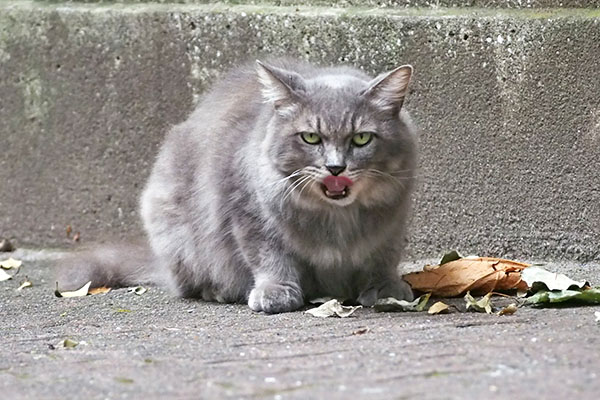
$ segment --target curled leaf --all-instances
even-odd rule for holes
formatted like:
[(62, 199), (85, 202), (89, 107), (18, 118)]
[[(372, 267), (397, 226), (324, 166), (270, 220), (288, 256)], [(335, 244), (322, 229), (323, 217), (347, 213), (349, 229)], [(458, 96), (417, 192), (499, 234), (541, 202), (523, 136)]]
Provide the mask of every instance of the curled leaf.
[(428, 314), (434, 315), (438, 314), (447, 313), (449, 312), (449, 305), (446, 304), (440, 301), (439, 301), (435, 303), (428, 309)]
[(27, 276), (25, 279), (20, 285), (17, 289), (19, 291), (23, 290), (24, 288), (31, 287), (33, 286), (32, 282), (28, 280)]
[(590, 289), (581, 291), (577, 290), (544, 291), (539, 291), (525, 300), (525, 304), (536, 305), (549, 305), (555, 303), (571, 303), (600, 304), (600, 288), (592, 288)]
[(104, 287), (98, 287), (89, 289), (88, 294), (92, 295), (105, 294), (111, 291), (111, 288), (102, 286)]
[(499, 316), (506, 315), (511, 315), (515, 313), (518, 309), (518, 308), (517, 304), (512, 303), (514, 304), (509, 304), (509, 305), (505, 307), (497, 313)]
[(79, 342), (77, 342), (71, 339), (67, 338), (62, 343), (63, 347), (68, 348), (73, 348), (79, 345)]
[(532, 266), (522, 272), (522, 278), (533, 291), (543, 290), (546, 289), (551, 291), (554, 290), (580, 289), (590, 285), (585, 281), (575, 281), (567, 277), (566, 275), (554, 273), (535, 266)]
[(0, 269), (0, 282), (12, 279), (12, 275), (9, 274), (2, 269)]
[(141, 295), (147, 292), (147, 290), (146, 288), (141, 286), (136, 286), (138, 287), (131, 287), (127, 289), (127, 292), (130, 293), (134, 293), (137, 295)]
[(0, 267), (4, 269), (17, 269), (22, 265), (22, 261), (11, 258), (7, 258), (9, 259), (0, 262)]
[(324, 318), (328, 317), (337, 316), (343, 318), (349, 317), (352, 314), (358, 309), (362, 308), (362, 306), (343, 306), (338, 300), (334, 299), (325, 303), (318, 307), (305, 311), (305, 313), (310, 314), (316, 317)]
[(400, 312), (411, 311), (420, 312), (424, 310), (427, 303), (431, 295), (430, 293), (427, 293), (410, 302), (403, 300), (398, 300), (392, 297), (386, 298), (378, 299), (374, 306), (375, 311), (380, 312)]
[(480, 300), (475, 300), (468, 291), (464, 298), (466, 303), (466, 310), (472, 309), (477, 312), (484, 312), (490, 314), (492, 313), (492, 309), (491, 296), (494, 294), (490, 292), (481, 298)]
[(442, 265), (432, 266), (425, 266), (424, 271), (404, 275), (404, 279), (409, 283), (414, 290), (431, 293), (435, 296), (448, 297), (458, 296), (468, 291), (476, 295), (488, 293), (494, 291), (501, 291), (517, 289), (525, 290), (529, 287), (521, 278), (521, 272), (530, 265), (510, 260), (486, 257), (468, 257), (446, 262)]
[(58, 289), (58, 281), (56, 285), (57, 287), (55, 293), (56, 297), (63, 297), (67, 298), (72, 297), (80, 297), (85, 296), (88, 294), (91, 283), (91, 281), (89, 281), (81, 288), (77, 290), (73, 291), (66, 291), (60, 292)]

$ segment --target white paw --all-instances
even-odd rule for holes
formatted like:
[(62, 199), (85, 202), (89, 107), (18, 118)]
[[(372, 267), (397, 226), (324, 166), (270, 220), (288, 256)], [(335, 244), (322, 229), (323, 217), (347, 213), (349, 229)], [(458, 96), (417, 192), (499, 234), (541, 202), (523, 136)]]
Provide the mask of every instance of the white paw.
[(249, 295), (248, 304), (251, 309), (258, 312), (263, 311), (267, 313), (279, 313), (293, 311), (303, 306), (304, 302), (302, 291), (296, 284), (287, 284), (263, 283), (258, 287), (254, 288)]

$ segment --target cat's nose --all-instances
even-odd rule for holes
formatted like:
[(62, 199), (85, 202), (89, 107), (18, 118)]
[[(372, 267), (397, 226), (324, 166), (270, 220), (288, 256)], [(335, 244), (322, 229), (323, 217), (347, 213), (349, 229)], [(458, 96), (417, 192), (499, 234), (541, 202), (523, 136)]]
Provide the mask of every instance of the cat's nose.
[(346, 166), (333, 166), (329, 165), (325, 167), (327, 168), (327, 169), (332, 175), (336, 176), (338, 175), (345, 170)]

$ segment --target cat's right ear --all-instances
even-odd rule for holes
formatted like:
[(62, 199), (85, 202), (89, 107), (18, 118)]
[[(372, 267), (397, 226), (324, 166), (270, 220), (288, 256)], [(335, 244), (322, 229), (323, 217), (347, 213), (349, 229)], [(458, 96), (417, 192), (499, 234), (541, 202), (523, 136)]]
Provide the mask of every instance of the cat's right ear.
[(304, 80), (298, 73), (267, 65), (257, 60), (256, 63), (256, 69), (259, 81), (262, 87), (261, 92), (265, 102), (270, 103), (278, 110), (282, 111), (290, 107), (299, 100), (300, 94), (304, 89)]

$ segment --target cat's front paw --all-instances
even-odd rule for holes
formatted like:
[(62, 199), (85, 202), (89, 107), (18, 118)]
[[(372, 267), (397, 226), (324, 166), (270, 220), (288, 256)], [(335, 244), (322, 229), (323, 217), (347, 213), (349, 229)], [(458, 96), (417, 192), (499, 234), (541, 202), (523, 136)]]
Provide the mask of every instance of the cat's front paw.
[(263, 311), (270, 314), (277, 313), (288, 312), (296, 310), (304, 305), (303, 295), (301, 289), (295, 284), (264, 283), (250, 291), (248, 304), (251, 309), (258, 312)]
[(378, 288), (374, 287), (369, 288), (362, 292), (357, 299), (360, 304), (366, 307), (373, 306), (377, 300), (377, 299), (382, 298), (392, 297), (398, 300), (412, 301), (414, 297), (413, 291), (408, 283), (401, 279), (396, 279), (382, 285)]
[(403, 300), (410, 301), (414, 300), (414, 294), (411, 287), (407, 282), (402, 279), (396, 279), (386, 284), (380, 289), (378, 294), (378, 298), (383, 298), (392, 297), (398, 300)]

